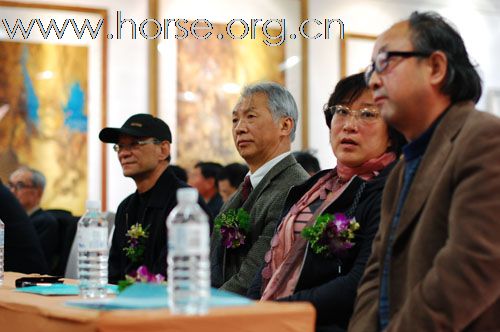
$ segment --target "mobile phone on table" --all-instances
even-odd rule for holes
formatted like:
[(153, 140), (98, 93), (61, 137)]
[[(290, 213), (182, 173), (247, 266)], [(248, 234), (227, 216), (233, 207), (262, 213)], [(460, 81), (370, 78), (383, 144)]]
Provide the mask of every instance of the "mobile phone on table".
[(61, 277), (50, 277), (44, 276), (46, 277), (25, 277), (19, 278), (15, 280), (15, 284), (16, 288), (19, 288), (31, 286), (37, 286), (48, 285), (56, 283), (62, 283)]

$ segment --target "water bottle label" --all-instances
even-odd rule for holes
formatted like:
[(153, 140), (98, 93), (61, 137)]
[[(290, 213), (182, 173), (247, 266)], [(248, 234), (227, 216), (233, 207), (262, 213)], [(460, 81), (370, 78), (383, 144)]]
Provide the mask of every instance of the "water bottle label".
[[(177, 253), (188, 254), (203, 254), (209, 251), (209, 235), (208, 225), (179, 224), (175, 224), (170, 230), (169, 249)], [(170, 239), (176, 239), (175, 242)]]
[(3, 247), (4, 245), (4, 231), (2, 231), (4, 230), (0, 231), (0, 247)]
[(78, 246), (79, 250), (100, 250), (107, 249), (107, 236), (108, 238), (107, 228), (101, 227), (89, 227), (87, 228), (82, 228), (78, 229)]

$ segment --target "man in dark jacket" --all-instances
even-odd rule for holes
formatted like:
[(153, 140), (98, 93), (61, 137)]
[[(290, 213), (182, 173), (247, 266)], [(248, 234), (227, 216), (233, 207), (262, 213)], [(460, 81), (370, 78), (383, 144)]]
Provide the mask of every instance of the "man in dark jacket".
[[(117, 152), (124, 176), (132, 178), (136, 183), (137, 191), (124, 199), (118, 208), (115, 220), (115, 230), (113, 236), (109, 259), (109, 282), (116, 282), (121, 279), (141, 265), (146, 265), (151, 272), (166, 275), (167, 243), (166, 226), (165, 222), (168, 215), (177, 204), (176, 193), (179, 188), (187, 187), (186, 183), (179, 180), (169, 168), (170, 154), (170, 145), (173, 140), (168, 125), (160, 119), (147, 114), (137, 114), (130, 117), (121, 128), (104, 128), (99, 135), (100, 140), (106, 143), (115, 143), (113, 148)], [(145, 236), (131, 236), (127, 235), (133, 225), (139, 226), (146, 232)], [(207, 211), (201, 198), (199, 204)]]
[(46, 178), (39, 170), (23, 166), (12, 173), (9, 178), (9, 188), (16, 197), (28, 215), (30, 221), (33, 225), (38, 236), (47, 262), (50, 266), (55, 258), (59, 240), (59, 226), (55, 217), (41, 208), (40, 206), (46, 183)]
[(25, 273), (38, 273), (43, 274), (48, 272), (47, 264), (41, 247), (40, 242), (33, 225), (29, 222), (28, 217), (24, 210), (16, 198), (0, 181), (0, 219), (5, 223), (4, 266), (4, 270), (9, 271)]

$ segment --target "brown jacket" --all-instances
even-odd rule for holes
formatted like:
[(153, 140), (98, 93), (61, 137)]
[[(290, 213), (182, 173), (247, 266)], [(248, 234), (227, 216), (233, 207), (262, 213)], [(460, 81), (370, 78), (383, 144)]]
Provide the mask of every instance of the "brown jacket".
[[(394, 242), (389, 275), (390, 323), (386, 331), (500, 331), (500, 119), (486, 113), (475, 111), (473, 102), (455, 104), (443, 118), (433, 135), (413, 180), (401, 213), (401, 217)], [(351, 319), (349, 331), (378, 331), (378, 305), (380, 277), (388, 239), (389, 229), (396, 207), (403, 180), (405, 161), (401, 160), (390, 175), (384, 191), (380, 227), (373, 244), (373, 250), (359, 287), (354, 314)]]

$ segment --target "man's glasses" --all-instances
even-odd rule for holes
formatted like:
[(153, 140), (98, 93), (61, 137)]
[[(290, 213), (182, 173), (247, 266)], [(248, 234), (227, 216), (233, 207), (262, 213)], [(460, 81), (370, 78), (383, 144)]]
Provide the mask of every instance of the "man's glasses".
[(333, 119), (333, 123), (344, 123), (348, 118), (353, 117), (362, 123), (366, 124), (371, 123), (377, 120), (380, 116), (380, 112), (377, 107), (366, 107), (362, 109), (356, 110), (350, 110), (347, 106), (339, 105), (335, 105), (329, 107), (324, 110), (325, 118), (329, 127)]
[(145, 145), (150, 144), (158, 144), (162, 142), (156, 139), (149, 139), (147, 140), (136, 140), (129, 144), (114, 144), (112, 149), (116, 152), (120, 152), (118, 151), (125, 149), (132, 150), (136, 150)]
[(390, 51), (388, 52), (382, 52), (377, 54), (374, 61), (366, 68), (364, 77), (367, 85), (369, 85), (369, 82), (372, 76), (374, 71), (375, 71), (379, 74), (383, 72), (387, 69), (389, 62), (392, 57), (401, 57), (405, 58), (416, 57), (429, 57), (432, 53), (425, 52), (409, 51)]
[(34, 188), (36, 187), (32, 184), (27, 184), (21, 181), (17, 182), (10, 182), (9, 180), (8, 185), (8, 186), (11, 190), (15, 190), (18, 191), (23, 189)]

